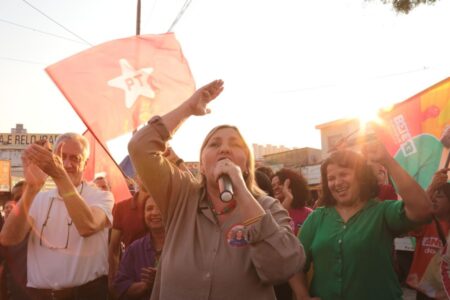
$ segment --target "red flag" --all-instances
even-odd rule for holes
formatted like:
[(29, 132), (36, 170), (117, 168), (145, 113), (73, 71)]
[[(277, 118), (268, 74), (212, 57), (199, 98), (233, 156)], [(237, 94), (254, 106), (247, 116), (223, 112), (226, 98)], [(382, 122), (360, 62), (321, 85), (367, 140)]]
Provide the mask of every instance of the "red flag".
[(111, 191), (114, 195), (116, 203), (117, 202), (131, 198), (131, 194), (128, 188), (127, 183), (122, 172), (110, 155), (97, 141), (93, 135), (87, 130), (83, 135), (87, 138), (90, 144), (90, 154), (84, 174), (84, 179), (87, 181), (91, 181), (95, 179), (95, 175), (99, 173), (104, 173), (104, 176), (108, 181), (111, 187)]
[(427, 188), (435, 172), (444, 166), (450, 147), (450, 78), (448, 78), (403, 102), (396, 105), (391, 109), (383, 112), (379, 115), (384, 119), (386, 125), (384, 130), (378, 131), (378, 136), (386, 146), (388, 150), (409, 174), (415, 178), (423, 188)]
[(106, 146), (106, 141), (132, 131), (156, 114), (163, 114), (171, 110), (195, 92), (195, 84), (188, 65), (182, 53), (180, 46), (173, 33), (157, 35), (142, 35), (111, 41), (94, 47), (61, 61), (46, 68), (47, 72), (88, 128), (102, 144)]

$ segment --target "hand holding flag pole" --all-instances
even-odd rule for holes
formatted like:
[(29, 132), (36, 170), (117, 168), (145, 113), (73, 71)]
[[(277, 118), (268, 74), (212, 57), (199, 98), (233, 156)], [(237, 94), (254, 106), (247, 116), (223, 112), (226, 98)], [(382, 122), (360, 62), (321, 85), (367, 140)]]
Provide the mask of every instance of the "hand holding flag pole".
[[(450, 125), (449, 124), (444, 130), (440, 139), (440, 140), (443, 145), (445, 149), (449, 150), (450, 148)], [(447, 169), (449, 167), (450, 159), (450, 151), (448, 151), (448, 153), (445, 164), (443, 168)]]
[(444, 167), (445, 168), (447, 169), (449, 167), (450, 159), (450, 151), (449, 151), (446, 161)]

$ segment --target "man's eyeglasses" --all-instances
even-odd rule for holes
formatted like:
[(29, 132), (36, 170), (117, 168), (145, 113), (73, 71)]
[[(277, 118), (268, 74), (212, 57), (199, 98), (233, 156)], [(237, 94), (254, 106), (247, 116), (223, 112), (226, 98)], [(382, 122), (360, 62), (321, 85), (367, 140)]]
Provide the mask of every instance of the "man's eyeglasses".
[[(47, 225), (50, 218), (50, 212), (52, 208), (54, 201), (57, 197), (52, 197), (51, 200), (47, 213), (46, 217), (42, 225), (40, 233), (40, 237), (39, 242), (40, 246), (44, 246), (50, 249), (56, 250), (60, 250), (67, 249), (68, 247), (70, 235), (70, 230), (73, 223), (71, 219), (67, 221), (67, 237), (64, 246), (54, 246), (49, 243), (47, 239), (45, 239), (44, 235), (44, 231)], [(84, 181), (79, 192), (81, 196), (82, 194), (83, 189), (84, 185)]]
[[(54, 201), (56, 197), (52, 197), (51, 200), (47, 213), (45, 220), (42, 225), (40, 233), (40, 241), (39, 239), (40, 246), (44, 246), (50, 249), (59, 249), (59, 250), (63, 249), (67, 249), (68, 247), (70, 232), (70, 228), (73, 222), (72, 220), (68, 221), (67, 224), (67, 236), (66, 241), (64, 246), (56, 246), (50, 245), (50, 244), (44, 237), (44, 230), (46, 227), (48, 223), (48, 221), (50, 217), (50, 212)], [(43, 244), (43, 240), (44, 238), (44, 242)]]

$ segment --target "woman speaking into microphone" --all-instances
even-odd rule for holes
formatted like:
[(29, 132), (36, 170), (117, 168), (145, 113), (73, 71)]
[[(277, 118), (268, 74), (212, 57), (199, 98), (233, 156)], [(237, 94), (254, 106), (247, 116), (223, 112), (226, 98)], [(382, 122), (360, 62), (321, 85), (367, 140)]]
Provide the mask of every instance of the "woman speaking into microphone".
[[(223, 91), (223, 81), (217, 80), (199, 89), (188, 99), (177, 108), (161, 117), (155, 117), (143, 128), (135, 134), (129, 144), (130, 155), (137, 172), (157, 204), (161, 211), (166, 230), (166, 239), (158, 270), (155, 284), (151, 299), (276, 299), (272, 285), (286, 280), (301, 269), (304, 262), (304, 253), (301, 245), (290, 229), (290, 219), (287, 212), (278, 201), (266, 195), (257, 187), (254, 177), (254, 160), (249, 147), (236, 127), (227, 125), (218, 126), (211, 131), (204, 140), (200, 153), (200, 168), (201, 180), (197, 180), (189, 174), (178, 169), (163, 156), (167, 142), (185, 120), (191, 116), (201, 116), (210, 112), (206, 105)], [(225, 179), (231, 183), (232, 189), (231, 198), (220, 199), (221, 189), (218, 184)]]

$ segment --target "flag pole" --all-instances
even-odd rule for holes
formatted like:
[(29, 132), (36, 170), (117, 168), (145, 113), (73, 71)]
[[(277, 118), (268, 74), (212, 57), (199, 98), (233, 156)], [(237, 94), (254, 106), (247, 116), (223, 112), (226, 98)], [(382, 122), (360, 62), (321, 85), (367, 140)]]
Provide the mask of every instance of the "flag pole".
[(141, 11), (141, 0), (137, 0), (137, 11), (136, 28), (136, 35), (140, 35), (140, 27)]
[[(141, 11), (141, 0), (137, 0), (137, 10), (136, 27), (136, 35), (139, 36), (140, 34), (140, 29)], [(132, 133), (133, 136), (137, 131), (137, 129), (134, 129)]]

